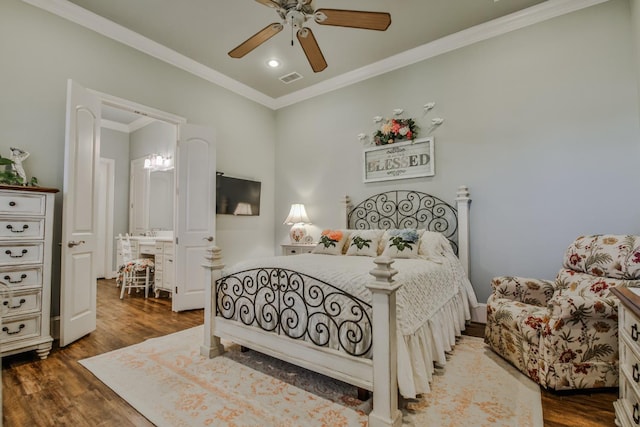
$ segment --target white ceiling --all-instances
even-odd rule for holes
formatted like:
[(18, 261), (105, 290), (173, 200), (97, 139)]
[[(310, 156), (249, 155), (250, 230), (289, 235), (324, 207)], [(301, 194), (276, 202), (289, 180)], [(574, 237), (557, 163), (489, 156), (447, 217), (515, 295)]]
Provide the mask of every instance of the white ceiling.
[[(289, 26), (242, 58), (237, 60), (228, 56), (229, 51), (270, 23), (281, 21), (276, 11), (254, 0), (37, 0), (24, 0), (158, 57), (273, 108), (277, 108), (324, 91), (429, 57), (424, 49), (446, 39), (451, 46), (449, 50), (463, 44), (461, 34), (467, 34), (467, 44), (535, 22), (585, 7), (606, 0), (313, 0), (313, 7), (385, 12), (391, 13), (391, 25), (385, 32), (321, 25), (309, 20), (306, 25), (313, 31), (328, 64), (324, 72), (314, 73), (296, 39), (291, 47), (291, 31)], [(292, 72), (298, 72), (304, 77), (288, 85), (278, 78)], [(278, 69), (268, 69), (266, 63), (269, 58), (278, 58), (283, 63)], [(535, 19), (521, 22), (524, 17), (535, 15)], [(481, 35), (473, 30), (482, 28), (486, 34)]]

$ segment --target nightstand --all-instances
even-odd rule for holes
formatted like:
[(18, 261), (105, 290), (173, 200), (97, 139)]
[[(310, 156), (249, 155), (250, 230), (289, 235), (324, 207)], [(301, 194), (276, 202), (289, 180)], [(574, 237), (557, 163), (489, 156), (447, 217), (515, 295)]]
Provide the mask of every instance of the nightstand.
[(281, 244), (282, 250), (282, 254), (286, 256), (290, 255), (294, 255), (306, 253), (311, 253), (314, 248), (316, 247), (316, 243), (306, 243), (302, 244)]

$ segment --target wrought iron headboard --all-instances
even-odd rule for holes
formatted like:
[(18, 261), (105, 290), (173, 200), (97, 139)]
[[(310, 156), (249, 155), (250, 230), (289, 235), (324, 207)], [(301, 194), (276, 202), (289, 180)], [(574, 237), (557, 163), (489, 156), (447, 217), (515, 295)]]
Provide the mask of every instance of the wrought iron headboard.
[(458, 255), (458, 213), (456, 208), (436, 197), (423, 192), (407, 190), (395, 190), (377, 194), (366, 199), (347, 212), (347, 228), (352, 229), (382, 229), (409, 228), (424, 229), (442, 233), (451, 243), (454, 252)]

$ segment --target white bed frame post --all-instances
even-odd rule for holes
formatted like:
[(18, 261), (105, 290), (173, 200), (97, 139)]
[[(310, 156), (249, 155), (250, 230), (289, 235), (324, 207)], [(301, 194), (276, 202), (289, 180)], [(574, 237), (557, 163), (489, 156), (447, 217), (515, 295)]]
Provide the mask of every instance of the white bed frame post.
[(458, 257), (470, 281), (470, 262), (469, 255), (470, 251), (469, 242), (469, 210), (471, 201), (468, 186), (463, 185), (458, 188), (456, 200), (457, 204), (458, 222)]
[(402, 286), (393, 280), (393, 276), (397, 274), (397, 270), (391, 268), (393, 260), (387, 257), (379, 257), (374, 260), (376, 267), (370, 273), (376, 280), (366, 286), (372, 293), (372, 320), (373, 388), (373, 408), (369, 416), (369, 427), (399, 427), (402, 422), (402, 414), (398, 409), (397, 358), (396, 291)]
[(208, 358), (212, 358), (224, 353), (224, 348), (220, 341), (219, 337), (213, 335), (215, 327), (215, 281), (221, 276), (221, 271), (224, 267), (222, 260), (221, 251), (217, 246), (213, 246), (208, 249), (205, 257), (205, 261), (202, 265), (205, 269), (205, 280), (208, 279), (205, 288), (204, 328), (204, 341), (200, 348), (200, 354)]

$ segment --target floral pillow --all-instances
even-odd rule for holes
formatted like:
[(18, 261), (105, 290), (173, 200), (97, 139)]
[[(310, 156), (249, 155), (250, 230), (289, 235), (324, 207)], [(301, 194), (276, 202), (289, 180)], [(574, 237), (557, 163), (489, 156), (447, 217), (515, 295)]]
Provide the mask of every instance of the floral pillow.
[(327, 230), (322, 231), (319, 243), (317, 245), (313, 250), (312, 253), (318, 254), (341, 255), (343, 247), (347, 239), (348, 234), (340, 230), (331, 230), (327, 229)]
[(391, 230), (387, 230), (382, 237), (385, 245), (382, 255), (392, 258), (418, 258), (420, 233), (415, 229), (395, 229)]
[(346, 255), (351, 256), (369, 256), (374, 257), (378, 255), (378, 251), (379, 243), (382, 237), (383, 231), (381, 230), (358, 230), (350, 233), (349, 242)]
[(431, 231), (425, 230), (420, 238), (419, 249), (419, 255), (426, 257), (438, 257), (443, 256), (447, 253), (454, 253), (449, 240), (440, 233)]

